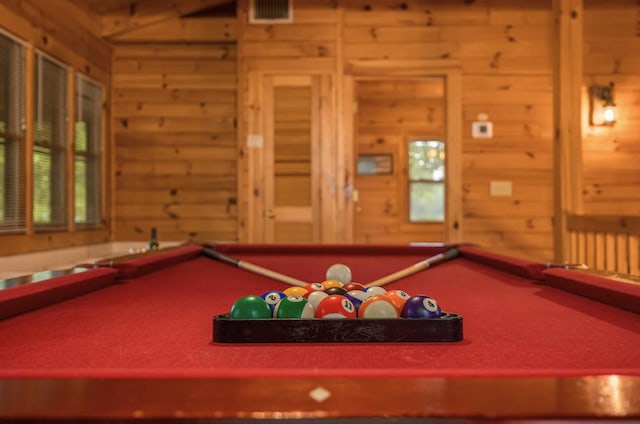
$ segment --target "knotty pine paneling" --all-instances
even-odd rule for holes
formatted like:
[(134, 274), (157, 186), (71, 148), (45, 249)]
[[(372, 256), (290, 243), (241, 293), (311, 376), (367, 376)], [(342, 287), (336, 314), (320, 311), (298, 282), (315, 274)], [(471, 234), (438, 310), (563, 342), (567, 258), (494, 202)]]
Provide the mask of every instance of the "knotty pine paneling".
[[(615, 101), (618, 109), (618, 120), (614, 127), (590, 127), (585, 123), (583, 127), (583, 191), (584, 213), (590, 214), (639, 216), (640, 212), (640, 172), (638, 165), (640, 154), (640, 54), (640, 4), (634, 1), (616, 0), (601, 2), (594, 0), (584, 0), (585, 18), (584, 45), (584, 87), (595, 84), (606, 85), (613, 81)], [(584, 114), (589, 113), (585, 107)]]
[(361, 154), (392, 154), (393, 170), (391, 175), (356, 176), (354, 184), (358, 194), (355, 222), (355, 241), (361, 243), (406, 243), (412, 241), (442, 241), (444, 228), (441, 223), (410, 223), (408, 219), (407, 144), (411, 138), (442, 139), (444, 134), (444, 81), (440, 78), (398, 81), (386, 81), (382, 80), (360, 81), (356, 83), (357, 101), (357, 112), (355, 116), (355, 133), (356, 153)]
[(236, 46), (231, 43), (169, 43), (155, 42), (117, 45), (114, 50), (113, 72), (115, 157), (115, 240), (147, 240), (151, 226), (157, 228), (160, 240), (237, 240), (237, 186), (236, 107), (237, 83)]
[[(390, 0), (372, 1), (345, 0), (344, 5), (343, 60), (381, 60), (410, 61), (415, 59), (458, 60), (462, 71), (463, 139), (463, 181), (452, 183), (463, 185), (464, 239), (498, 251), (549, 261), (552, 257), (553, 175), (552, 141), (553, 137), (553, 26), (550, 0), (538, 0), (524, 3), (513, 0), (461, 2), (416, 0), (399, 3)], [(377, 134), (386, 140), (403, 131), (397, 120), (397, 114), (375, 112), (365, 105), (359, 104), (358, 134), (375, 139)], [(474, 139), (471, 135), (471, 124), (480, 114), (487, 114), (494, 127), (494, 137), (490, 139)], [(493, 180), (510, 181), (513, 186), (513, 195), (505, 197), (491, 197), (489, 187)], [(416, 104), (416, 110), (425, 110), (427, 104)], [(388, 221), (380, 223), (391, 232)], [(392, 199), (390, 190), (380, 191)], [(443, 128), (432, 127), (436, 133)], [(384, 211), (396, 211), (393, 206)], [(383, 201), (377, 208), (386, 206)]]

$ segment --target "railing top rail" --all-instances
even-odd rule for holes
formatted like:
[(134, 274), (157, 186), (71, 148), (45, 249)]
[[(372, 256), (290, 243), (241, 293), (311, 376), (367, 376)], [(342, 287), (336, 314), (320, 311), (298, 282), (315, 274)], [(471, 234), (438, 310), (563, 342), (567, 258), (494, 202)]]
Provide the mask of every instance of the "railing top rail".
[(636, 216), (593, 215), (567, 215), (567, 230), (572, 231), (599, 232), (635, 234), (640, 234), (640, 217)]

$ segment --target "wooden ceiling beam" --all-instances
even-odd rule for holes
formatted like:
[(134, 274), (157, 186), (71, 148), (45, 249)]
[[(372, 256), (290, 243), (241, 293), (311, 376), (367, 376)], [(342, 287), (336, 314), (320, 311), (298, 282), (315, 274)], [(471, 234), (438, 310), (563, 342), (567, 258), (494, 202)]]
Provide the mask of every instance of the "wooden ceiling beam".
[(169, 1), (147, 0), (135, 0), (127, 7), (122, 8), (110, 14), (103, 15), (102, 20), (102, 28), (101, 35), (106, 38), (123, 34), (127, 32), (196, 12), (200, 10), (225, 4), (230, 2), (230, 0), (179, 0)]

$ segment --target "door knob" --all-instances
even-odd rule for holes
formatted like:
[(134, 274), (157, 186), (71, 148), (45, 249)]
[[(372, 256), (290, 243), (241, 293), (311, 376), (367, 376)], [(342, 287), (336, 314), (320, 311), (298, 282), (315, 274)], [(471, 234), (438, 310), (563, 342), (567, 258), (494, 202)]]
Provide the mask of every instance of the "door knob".
[(267, 218), (271, 219), (275, 218), (276, 215), (274, 211), (270, 209), (266, 211), (265, 210), (264, 216)]

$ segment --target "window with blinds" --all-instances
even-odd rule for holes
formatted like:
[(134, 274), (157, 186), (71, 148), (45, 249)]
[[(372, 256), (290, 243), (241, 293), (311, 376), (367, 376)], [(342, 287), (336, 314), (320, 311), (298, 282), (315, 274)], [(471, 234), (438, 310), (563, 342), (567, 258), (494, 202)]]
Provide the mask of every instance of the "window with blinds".
[(0, 33), (0, 233), (24, 231), (26, 221), (24, 188), (25, 174), (23, 156), (25, 139), (24, 126), (24, 47), (19, 43)]
[(83, 77), (78, 75), (76, 88), (77, 108), (77, 114), (75, 124), (74, 144), (75, 194), (75, 214), (74, 218), (77, 225), (86, 227), (97, 226), (101, 224), (101, 202), (100, 191), (102, 131), (102, 87)]
[(66, 205), (66, 192), (65, 175), (67, 162), (66, 153), (67, 127), (67, 70), (62, 66), (38, 52), (35, 63), (34, 120), (33, 179), (33, 221), (36, 229), (61, 230), (67, 228)]

